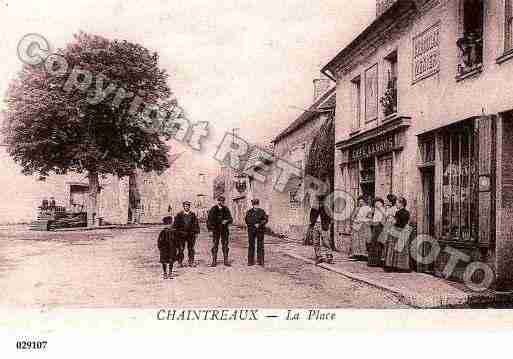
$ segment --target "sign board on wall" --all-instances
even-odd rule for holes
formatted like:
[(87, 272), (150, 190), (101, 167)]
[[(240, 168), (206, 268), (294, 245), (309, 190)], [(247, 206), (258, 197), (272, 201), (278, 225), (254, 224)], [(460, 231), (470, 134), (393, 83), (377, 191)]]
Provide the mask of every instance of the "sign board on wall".
[(372, 121), (378, 118), (378, 66), (379, 65), (375, 64), (365, 72), (365, 116), (366, 122)]
[(412, 63), (413, 79), (414, 83), (431, 76), (439, 71), (440, 59), (440, 22), (437, 23), (413, 38), (412, 50), (413, 52), (413, 65)]
[(376, 3), (376, 16), (378, 17), (380, 16), (390, 8), (393, 4), (397, 2), (397, 0), (377, 0)]
[(350, 154), (350, 160), (355, 161), (371, 157), (394, 150), (397, 146), (396, 145), (396, 140), (394, 135), (388, 135), (390, 136), (380, 138), (371, 142), (366, 143), (355, 147), (351, 149)]

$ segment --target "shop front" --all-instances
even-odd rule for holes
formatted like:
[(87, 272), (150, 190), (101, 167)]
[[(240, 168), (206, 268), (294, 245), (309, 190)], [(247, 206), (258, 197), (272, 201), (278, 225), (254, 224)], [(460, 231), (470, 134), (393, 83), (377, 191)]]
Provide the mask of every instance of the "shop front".
[[(339, 166), (342, 176), (341, 188), (348, 193), (356, 200), (361, 195), (365, 195), (371, 200), (377, 197), (384, 198), (391, 193), (398, 195), (402, 193), (404, 185), (402, 176), (404, 167), (402, 157), (404, 143), (410, 123), (410, 119), (406, 117), (399, 117), (369, 131), (355, 135), (348, 139), (337, 144), (337, 148), (342, 154)], [(350, 228), (348, 220), (345, 224), (339, 226), (341, 233), (350, 234)]]
[(392, 193), (397, 193), (402, 188), (402, 184), (398, 177), (398, 173), (402, 173), (401, 155), (407, 130), (409, 126), (409, 118), (399, 118), (393, 123), (387, 124), (368, 132), (352, 137), (348, 140), (341, 142), (337, 145), (342, 154), (342, 160), (340, 164), (343, 182), (342, 187), (356, 199), (359, 195), (366, 195), (371, 198), (379, 197), (383, 198)]
[(469, 257), (469, 261), (460, 261), (449, 276), (451, 279), (462, 280), (467, 263), (477, 261), (489, 264), (492, 268), (495, 267), (496, 217), (497, 141), (497, 116), (482, 116), (467, 119), (439, 129), (418, 136), (419, 150), (418, 168), (422, 182), (421, 207), (418, 220), (421, 233), (428, 234), (436, 239), (440, 245), (441, 251), (432, 267), (427, 271), (433, 271), (435, 275), (445, 277), (451, 251), (446, 248), (455, 249)]

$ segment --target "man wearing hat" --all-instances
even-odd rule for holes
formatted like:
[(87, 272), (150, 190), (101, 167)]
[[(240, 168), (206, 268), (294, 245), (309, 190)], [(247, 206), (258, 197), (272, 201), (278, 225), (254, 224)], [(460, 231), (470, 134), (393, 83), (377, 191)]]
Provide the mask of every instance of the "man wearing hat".
[(221, 239), (222, 248), (224, 259), (224, 266), (230, 266), (228, 259), (228, 255), (229, 249), (228, 245), (229, 235), (229, 225), (231, 225), (233, 221), (230, 211), (224, 204), (225, 200), (224, 196), (218, 196), (218, 203), (209, 210), (207, 222), (207, 229), (212, 232), (213, 239), (212, 256), (212, 262), (211, 266), (214, 267), (217, 265), (217, 255), (219, 246), (219, 242)]
[(195, 264), (194, 262), (196, 237), (200, 232), (199, 222), (195, 213), (191, 211), (191, 202), (185, 201), (183, 204), (183, 210), (177, 214), (174, 220), (173, 228), (180, 241), (180, 246), (178, 260), (181, 266), (183, 265), (185, 246), (187, 246), (189, 266), (193, 267)]
[(245, 222), (247, 225), (249, 245), (248, 248), (248, 266), (254, 265), (255, 247), (255, 239), (257, 246), (257, 261), (259, 265), (264, 266), (264, 238), (265, 226), (268, 221), (268, 217), (264, 210), (259, 207), (259, 200), (254, 198), (251, 202), (252, 208), (247, 211), (245, 218)]

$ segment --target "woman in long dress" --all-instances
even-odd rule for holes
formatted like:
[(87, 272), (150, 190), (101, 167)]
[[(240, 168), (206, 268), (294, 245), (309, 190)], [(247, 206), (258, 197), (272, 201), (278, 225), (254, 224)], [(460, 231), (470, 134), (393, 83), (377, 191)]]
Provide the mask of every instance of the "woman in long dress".
[(385, 210), (384, 203), (383, 199), (379, 198), (375, 198), (374, 202), (373, 215), (371, 226), (371, 240), (368, 246), (368, 266), (374, 267), (383, 266), (382, 255), (384, 244), (379, 240), (385, 225)]
[(371, 239), (370, 222), (372, 218), (372, 210), (368, 203), (368, 199), (364, 196), (360, 196), (358, 199), (358, 207), (355, 212), (352, 225), (350, 258), (357, 260), (367, 260), (368, 255), (367, 246)]
[(398, 209), (394, 215), (393, 224), (389, 231), (386, 244), (385, 257), (385, 262), (384, 267), (385, 271), (394, 271), (407, 272), (411, 271), (410, 266), (409, 239), (409, 233), (411, 232), (407, 226), (409, 226), (410, 214), (406, 208), (407, 200), (401, 197), (397, 202), (398, 204)]

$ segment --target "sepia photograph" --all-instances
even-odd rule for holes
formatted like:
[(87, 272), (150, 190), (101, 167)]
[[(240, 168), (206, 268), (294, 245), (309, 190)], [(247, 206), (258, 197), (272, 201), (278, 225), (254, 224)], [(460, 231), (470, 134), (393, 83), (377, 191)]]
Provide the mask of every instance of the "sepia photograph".
[[(229, 322), (242, 329), (255, 322), (265, 330), (290, 325), (314, 326), (320, 330), (363, 325), (370, 309), (403, 326), (407, 315), (461, 315), (461, 320), (438, 319), (464, 327), (477, 314), (489, 319), (513, 309), (513, 8), (513, 0), (296, 0), (268, 1), (236, 0), (24, 1), (0, 0), (0, 55), (0, 275), (1, 331), (16, 334), (8, 346), (16, 351), (46, 351), (45, 335), (19, 334), (56, 331), (48, 318), (93, 320), (95, 315), (116, 317), (120, 310), (160, 326), (170, 321), (176, 330), (190, 321), (208, 331), (216, 331), (208, 322)], [(498, 326), (513, 329), (513, 318)]]

